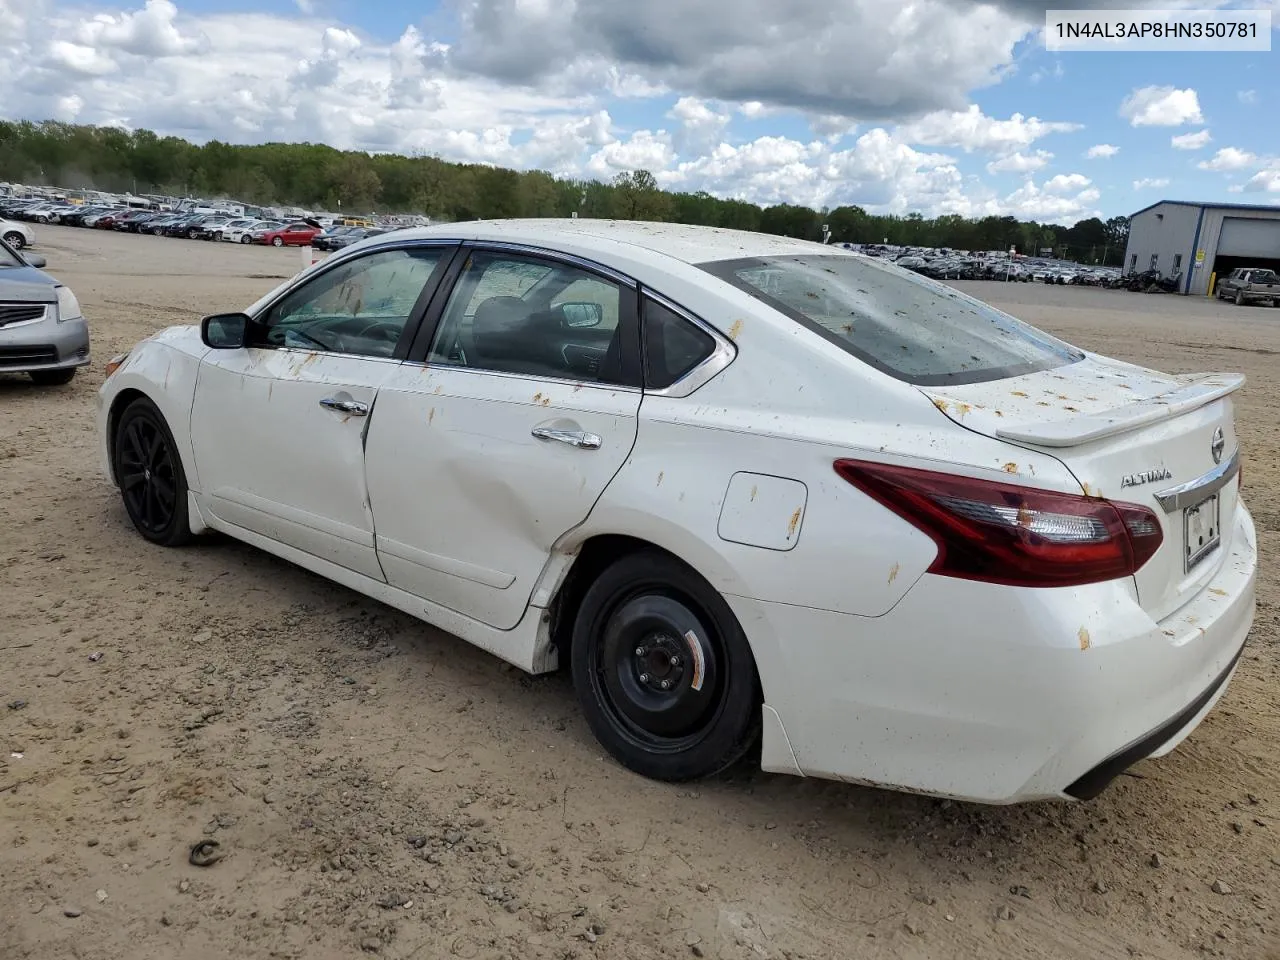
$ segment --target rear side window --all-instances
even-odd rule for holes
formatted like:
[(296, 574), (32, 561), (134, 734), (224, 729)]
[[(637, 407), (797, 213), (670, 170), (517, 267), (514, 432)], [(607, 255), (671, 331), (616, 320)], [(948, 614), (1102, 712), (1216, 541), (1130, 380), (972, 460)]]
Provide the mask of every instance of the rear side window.
[(645, 387), (653, 389), (663, 389), (675, 383), (714, 352), (715, 343), (711, 336), (700, 330), (685, 318), (654, 300), (645, 297), (643, 306), (645, 347)]
[(941, 283), (865, 256), (822, 254), (709, 262), (700, 267), (760, 300), (884, 373), (911, 384), (940, 385), (989, 381), (1055, 368), (1083, 359), (1084, 353), (1013, 317)]

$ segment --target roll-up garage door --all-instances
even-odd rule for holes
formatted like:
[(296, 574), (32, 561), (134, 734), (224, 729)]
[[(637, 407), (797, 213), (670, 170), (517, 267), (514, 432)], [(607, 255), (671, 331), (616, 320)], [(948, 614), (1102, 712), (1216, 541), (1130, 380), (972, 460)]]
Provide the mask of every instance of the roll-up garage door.
[(1217, 251), (1218, 257), (1246, 257), (1266, 259), (1280, 258), (1280, 219), (1268, 220), (1231, 217), (1224, 219)]

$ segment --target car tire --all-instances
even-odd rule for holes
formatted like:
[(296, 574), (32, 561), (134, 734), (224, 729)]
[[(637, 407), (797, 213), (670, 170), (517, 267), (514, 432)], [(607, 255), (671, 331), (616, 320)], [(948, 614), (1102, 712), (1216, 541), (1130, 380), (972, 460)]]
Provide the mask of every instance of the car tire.
[(1245, 299), (1242, 291), (1237, 291), (1235, 295), (1234, 301), (1235, 305), (1239, 306), (1243, 306), (1245, 303)]
[(657, 780), (680, 782), (716, 775), (742, 758), (758, 741), (761, 719), (760, 683), (747, 638), (724, 598), (691, 568), (671, 556), (654, 550), (625, 555), (603, 571), (586, 591), (574, 620), (570, 649), (573, 682), (583, 712), (596, 738), (619, 763), (635, 772)]
[(252, 244), (252, 237), (246, 234), (241, 236), (240, 243), (245, 244)]
[(44, 370), (30, 371), (29, 375), (34, 383), (41, 386), (52, 386), (65, 385), (72, 380), (76, 372), (75, 367), (52, 370)]
[(23, 234), (16, 231), (12, 231), (3, 235), (4, 241), (17, 250), (24, 249), (26, 241)]
[(112, 438), (112, 466), (126, 510), (137, 531), (150, 542), (169, 547), (181, 546), (193, 540), (188, 517), (188, 488), (179, 451), (162, 414), (151, 400), (139, 397), (128, 405), (118, 418)]
[(285, 244), (281, 237), (277, 236), (272, 239), (272, 245), (277, 247), (281, 247)]

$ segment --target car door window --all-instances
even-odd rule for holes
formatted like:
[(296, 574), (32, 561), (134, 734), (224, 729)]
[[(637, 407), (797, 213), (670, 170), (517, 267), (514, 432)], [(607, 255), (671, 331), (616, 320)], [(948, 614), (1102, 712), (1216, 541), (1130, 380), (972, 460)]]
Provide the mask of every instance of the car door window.
[(319, 274), (278, 301), (251, 329), (250, 346), (287, 347), (373, 357), (391, 357), (421, 294), (447, 252), (443, 248), (421, 247), (376, 252), (347, 262)]
[(631, 383), (626, 337), (635, 326), (627, 321), (627, 310), (634, 314), (634, 293), (619, 284), (573, 265), (510, 254), (480, 251), (469, 256), (447, 303), (428, 358), (429, 362), (512, 374), (605, 383)]

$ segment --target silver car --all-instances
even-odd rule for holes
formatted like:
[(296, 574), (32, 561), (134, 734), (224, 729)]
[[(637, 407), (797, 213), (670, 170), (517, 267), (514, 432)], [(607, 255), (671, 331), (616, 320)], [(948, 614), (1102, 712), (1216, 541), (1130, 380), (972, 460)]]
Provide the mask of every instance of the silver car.
[(44, 257), (32, 254), (23, 255), (0, 239), (0, 373), (28, 373), (38, 385), (55, 385), (69, 383), (78, 368), (90, 363), (90, 340), (87, 326), (78, 301), (71, 289), (40, 269), (47, 263)]

